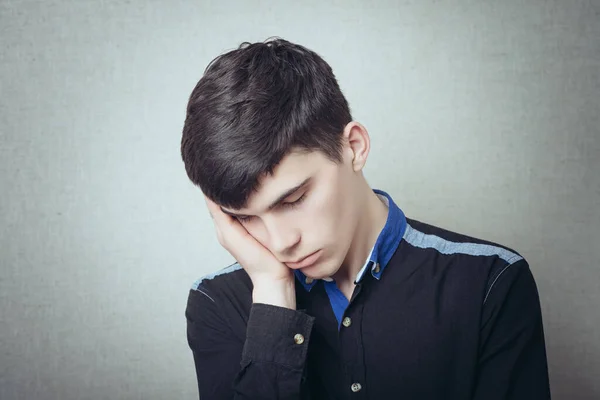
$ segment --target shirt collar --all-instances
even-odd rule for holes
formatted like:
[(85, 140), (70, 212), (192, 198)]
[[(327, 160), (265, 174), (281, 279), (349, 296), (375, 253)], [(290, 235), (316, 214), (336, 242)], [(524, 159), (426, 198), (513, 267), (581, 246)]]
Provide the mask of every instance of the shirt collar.
[[(394, 202), (390, 195), (381, 190), (374, 189), (373, 191), (381, 197), (388, 204), (388, 213), (385, 225), (378, 237), (363, 267), (357, 275), (355, 283), (360, 283), (369, 269), (373, 277), (379, 280), (384, 270), (398, 247), (406, 229), (407, 224), (405, 215), (402, 211)], [(307, 291), (310, 291), (317, 281), (307, 277), (299, 270), (294, 271), (296, 277), (302, 284)], [(331, 280), (329, 278), (323, 280)]]

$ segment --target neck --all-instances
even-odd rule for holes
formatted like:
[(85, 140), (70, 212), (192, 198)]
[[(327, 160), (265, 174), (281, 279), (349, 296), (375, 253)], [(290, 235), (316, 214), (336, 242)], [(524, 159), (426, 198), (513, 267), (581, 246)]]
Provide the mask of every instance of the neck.
[(334, 276), (338, 286), (352, 286), (358, 273), (364, 265), (380, 233), (384, 227), (387, 219), (388, 212), (388, 208), (367, 184), (368, 191), (365, 194), (365, 198), (359, 212), (360, 218), (355, 231), (355, 235), (345, 260), (340, 269)]

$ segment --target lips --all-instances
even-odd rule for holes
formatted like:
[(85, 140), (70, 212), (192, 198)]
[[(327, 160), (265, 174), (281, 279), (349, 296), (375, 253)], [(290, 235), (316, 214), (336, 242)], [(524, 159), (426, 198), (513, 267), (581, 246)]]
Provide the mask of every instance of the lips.
[(285, 263), (289, 268), (294, 269), (304, 268), (309, 266), (315, 263), (319, 258), (321, 254), (321, 250), (320, 250), (311, 254), (297, 262), (287, 262)]

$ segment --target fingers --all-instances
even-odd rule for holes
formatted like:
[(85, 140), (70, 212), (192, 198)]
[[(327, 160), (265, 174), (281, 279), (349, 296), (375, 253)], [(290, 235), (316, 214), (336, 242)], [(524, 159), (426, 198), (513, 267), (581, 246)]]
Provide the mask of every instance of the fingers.
[(231, 254), (234, 258), (248, 273), (252, 280), (252, 276), (261, 276), (265, 275), (277, 277), (287, 277), (291, 276), (291, 270), (281, 263), (278, 260), (257, 238), (253, 237), (250, 233), (237, 219), (223, 212), (220, 206), (205, 196), (206, 204), (214, 224), (217, 237), (220, 245)]
[(204, 196), (205, 201), (211, 217), (212, 218), (214, 219), (217, 211), (221, 211), (218, 205), (211, 200), (206, 196)]
[(220, 206), (205, 196), (205, 200), (211, 217), (217, 225), (231, 224), (233, 218), (224, 213), (221, 209)]
[(213, 221), (218, 239), (220, 244), (227, 249), (230, 247), (231, 241), (236, 242), (238, 236), (242, 235), (246, 232), (236, 219), (226, 214), (222, 211), (220, 206), (205, 196), (205, 200), (210, 214)]

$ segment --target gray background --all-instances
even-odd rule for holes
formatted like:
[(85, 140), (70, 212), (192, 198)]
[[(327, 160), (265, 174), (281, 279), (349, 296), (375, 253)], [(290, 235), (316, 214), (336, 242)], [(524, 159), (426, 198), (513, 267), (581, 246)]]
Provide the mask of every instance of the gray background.
[(333, 67), (357, 118), (370, 130), (373, 146), (366, 173), (372, 186), (387, 190), (410, 217), (512, 246), (529, 259), (541, 294), (554, 399), (600, 399), (600, 274), (597, 266), (600, 253), (600, 6), (598, 1), (336, 1), (325, 5), (320, 1), (49, 1), (0, 1), (0, 218), (0, 399), (189, 399), (197, 396), (194, 369), (186, 341), (184, 311), (188, 289), (195, 279), (232, 261), (217, 243), (199, 191), (187, 181), (178, 151), (187, 97), (210, 59), (246, 40), (257, 41), (276, 35), (304, 44), (322, 54)]

